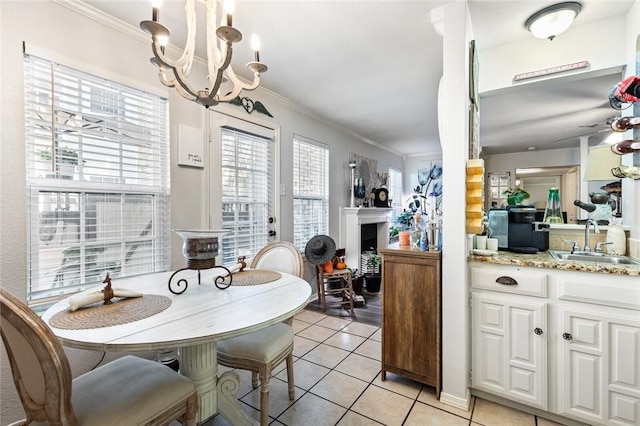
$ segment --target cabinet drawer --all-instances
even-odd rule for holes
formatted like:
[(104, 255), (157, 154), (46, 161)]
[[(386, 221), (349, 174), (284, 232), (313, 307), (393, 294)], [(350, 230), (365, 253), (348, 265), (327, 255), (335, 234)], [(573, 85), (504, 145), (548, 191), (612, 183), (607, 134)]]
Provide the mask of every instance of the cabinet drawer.
[(561, 300), (567, 300), (629, 309), (640, 310), (640, 278), (636, 277), (609, 276), (602, 274), (595, 275), (593, 274), (576, 273), (572, 274), (560, 274), (558, 277), (558, 298)]
[(472, 288), (503, 292), (508, 293), (529, 295), (539, 297), (547, 297), (547, 275), (542, 271), (538, 271), (531, 269), (525, 269), (509, 266), (496, 268), (471, 267), (471, 278)]

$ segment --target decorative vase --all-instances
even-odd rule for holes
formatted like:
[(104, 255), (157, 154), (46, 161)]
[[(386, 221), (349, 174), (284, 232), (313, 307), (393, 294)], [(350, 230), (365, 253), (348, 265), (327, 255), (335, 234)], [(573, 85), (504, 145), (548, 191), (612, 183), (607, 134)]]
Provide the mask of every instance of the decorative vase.
[(187, 229), (173, 229), (183, 240), (182, 253), (185, 258), (190, 269), (207, 269), (215, 266), (215, 258), (218, 254), (219, 244), (219, 238), (230, 232), (226, 230), (209, 230)]

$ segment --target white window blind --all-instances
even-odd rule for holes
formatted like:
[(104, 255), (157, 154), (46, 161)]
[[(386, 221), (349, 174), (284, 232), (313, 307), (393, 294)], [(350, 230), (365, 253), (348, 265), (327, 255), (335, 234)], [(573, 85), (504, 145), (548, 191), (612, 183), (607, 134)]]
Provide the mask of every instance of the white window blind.
[(303, 252), (309, 239), (316, 235), (328, 234), (329, 224), (328, 200), (329, 194), (329, 148), (325, 145), (313, 142), (294, 134), (293, 147), (293, 192), (294, 214), (294, 244)]
[(392, 223), (395, 223), (398, 215), (402, 213), (404, 204), (403, 196), (402, 179), (402, 171), (389, 167), (389, 177), (388, 181), (389, 197), (391, 199), (392, 215)]
[(170, 260), (169, 237), (170, 232), (168, 106), (166, 99), (31, 55), (24, 55), (26, 164), (29, 225), (28, 264), (28, 298), (33, 304), (44, 303), (48, 298), (63, 295), (101, 284), (105, 271), (116, 277), (168, 270)]
[(238, 256), (252, 257), (270, 241), (269, 232), (269, 221), (273, 208), (273, 170), (274, 140), (229, 127), (221, 127), (222, 149), (221, 167), (222, 175), (222, 227), (231, 231), (222, 241), (222, 263), (226, 265), (236, 263)]

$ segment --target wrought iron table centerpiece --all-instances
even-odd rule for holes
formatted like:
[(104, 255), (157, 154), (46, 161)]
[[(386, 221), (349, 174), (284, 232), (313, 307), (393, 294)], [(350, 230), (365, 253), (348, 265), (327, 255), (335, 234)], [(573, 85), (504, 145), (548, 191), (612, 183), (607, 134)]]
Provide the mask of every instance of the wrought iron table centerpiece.
[[(215, 265), (215, 258), (218, 254), (219, 244), (219, 239), (231, 231), (225, 230), (183, 229), (173, 229), (183, 239), (182, 253), (187, 262), (186, 267), (176, 270), (169, 279), (168, 286), (170, 291), (175, 294), (180, 294), (186, 291), (189, 282), (183, 278), (176, 281), (177, 289), (172, 288), (172, 281), (175, 275), (184, 270), (198, 270), (198, 284), (200, 284), (200, 271), (205, 269), (220, 268), (225, 270), (226, 274), (219, 275), (214, 278), (214, 283), (218, 289), (227, 289), (231, 284), (233, 279), (231, 271), (227, 268), (221, 265)], [(229, 281), (224, 280), (228, 275)], [(185, 288), (180, 289), (183, 283)]]

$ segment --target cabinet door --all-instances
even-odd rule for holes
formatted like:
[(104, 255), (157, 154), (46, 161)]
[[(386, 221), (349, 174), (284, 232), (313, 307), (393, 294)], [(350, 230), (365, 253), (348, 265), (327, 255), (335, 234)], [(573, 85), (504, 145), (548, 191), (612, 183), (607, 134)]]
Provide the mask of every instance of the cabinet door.
[(614, 425), (640, 425), (640, 322), (636, 311), (628, 316), (611, 314), (604, 311), (580, 310), (559, 305), (560, 336), (561, 342), (559, 360), (561, 375), (559, 381), (559, 406), (560, 414), (579, 418), (591, 422)]
[(507, 397), (514, 400), (544, 409), (547, 407), (546, 320), (546, 303), (528, 300), (521, 296), (505, 297), (473, 292), (472, 314), (473, 328), (472, 340), (473, 354), (472, 383), (474, 387)]
[(440, 273), (438, 260), (418, 259), (399, 256), (385, 256), (383, 266), (383, 337), (382, 354), (383, 368), (426, 383), (432, 383), (439, 387), (440, 325)]

